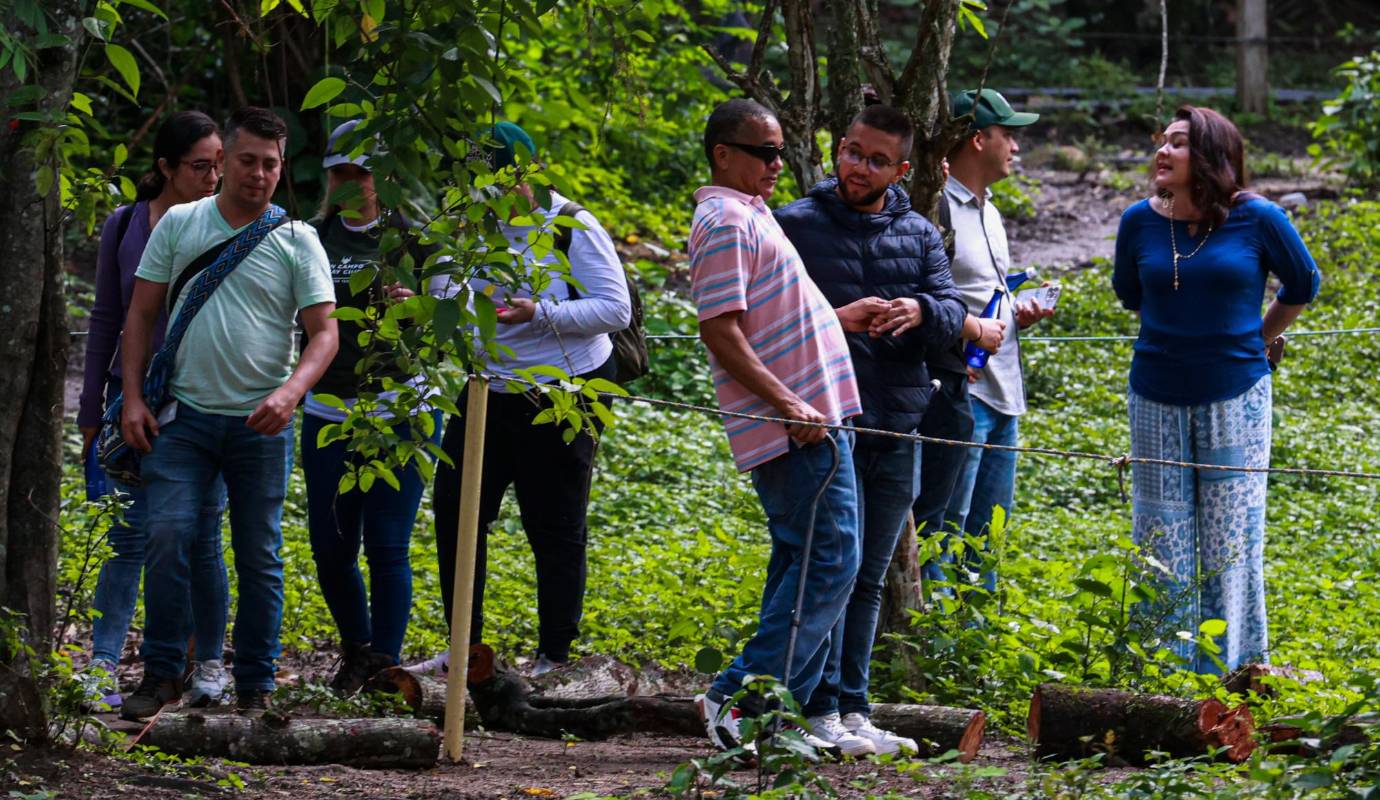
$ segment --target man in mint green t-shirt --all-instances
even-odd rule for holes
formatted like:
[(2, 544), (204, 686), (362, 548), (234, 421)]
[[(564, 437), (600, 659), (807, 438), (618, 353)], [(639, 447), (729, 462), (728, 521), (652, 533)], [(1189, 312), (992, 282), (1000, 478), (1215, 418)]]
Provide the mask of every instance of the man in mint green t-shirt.
[[(131, 719), (145, 718), (181, 696), (186, 634), (182, 604), (188, 595), (190, 550), (199, 508), (208, 501), (218, 475), (227, 487), (238, 588), (234, 675), (238, 709), (251, 712), (264, 709), (273, 687), (283, 603), (281, 517), (293, 440), (291, 420), (300, 399), (317, 381), (337, 351), (334, 293), (328, 261), (314, 228), (292, 221), (271, 231), (222, 282), (193, 319), (177, 352), (169, 384), (172, 403), (163, 409), (149, 409), (143, 402), (141, 383), (149, 361), (150, 330), (180, 273), (206, 251), (237, 234), (267, 210), (281, 174), (286, 125), (266, 109), (246, 108), (232, 115), (225, 132), (223, 184), (219, 195), (171, 208), (154, 229), (140, 262), (122, 342), (124, 380), (123, 436), (146, 454), (140, 467), (151, 511), (146, 530), (144, 677), (138, 689), (124, 700), (122, 715)], [(294, 323), (298, 313), (311, 339), (294, 369), (292, 362)], [(174, 319), (187, 293), (184, 288), (169, 318)]]

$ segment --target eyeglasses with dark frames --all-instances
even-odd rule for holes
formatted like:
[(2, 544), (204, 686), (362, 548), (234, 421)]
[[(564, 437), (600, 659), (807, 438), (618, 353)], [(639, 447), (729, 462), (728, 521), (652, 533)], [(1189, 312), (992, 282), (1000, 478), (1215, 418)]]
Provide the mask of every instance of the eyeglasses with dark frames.
[(218, 173), (223, 171), (220, 162), (213, 160), (200, 159), (192, 161), (180, 161), (179, 163), (188, 167), (198, 176), (204, 175), (210, 170), (214, 168)]
[(786, 152), (784, 147), (769, 145), (756, 145), (733, 142), (723, 142), (722, 144), (741, 150), (761, 160), (769, 166), (777, 159), (785, 160)]
[(854, 166), (866, 163), (871, 170), (878, 172), (906, 162), (890, 160), (880, 155), (865, 156), (860, 149), (850, 146), (846, 146), (841, 150), (840, 160)]

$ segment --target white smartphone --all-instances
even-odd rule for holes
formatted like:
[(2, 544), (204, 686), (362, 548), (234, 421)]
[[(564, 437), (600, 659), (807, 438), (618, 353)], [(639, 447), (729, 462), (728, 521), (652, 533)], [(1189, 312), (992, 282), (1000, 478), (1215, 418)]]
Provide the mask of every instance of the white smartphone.
[(1035, 300), (1041, 308), (1046, 310), (1055, 308), (1062, 288), (1057, 284), (1052, 285), (1039, 287), (1023, 290), (1017, 293), (1014, 299), (1016, 304), (1025, 304)]

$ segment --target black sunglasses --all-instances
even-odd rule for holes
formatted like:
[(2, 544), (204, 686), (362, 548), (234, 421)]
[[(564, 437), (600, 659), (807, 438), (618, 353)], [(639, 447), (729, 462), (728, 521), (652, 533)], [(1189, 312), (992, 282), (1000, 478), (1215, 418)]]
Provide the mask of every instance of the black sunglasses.
[(784, 161), (786, 153), (785, 148), (772, 145), (755, 145), (733, 142), (723, 142), (724, 145), (736, 148), (762, 160), (766, 164), (770, 165), (778, 158)]

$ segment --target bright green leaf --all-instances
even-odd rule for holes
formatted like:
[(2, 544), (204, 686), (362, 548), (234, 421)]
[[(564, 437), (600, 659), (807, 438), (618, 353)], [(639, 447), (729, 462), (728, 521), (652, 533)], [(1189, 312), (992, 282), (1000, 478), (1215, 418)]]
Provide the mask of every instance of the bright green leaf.
[(114, 44), (107, 44), (104, 49), (110, 62), (121, 76), (133, 95), (137, 97), (140, 86), (140, 75), (137, 63), (133, 55), (122, 46)]
[(341, 78), (330, 76), (320, 80), (308, 91), (299, 110), (305, 110), (317, 107), (331, 101), (345, 89), (347, 83)]

